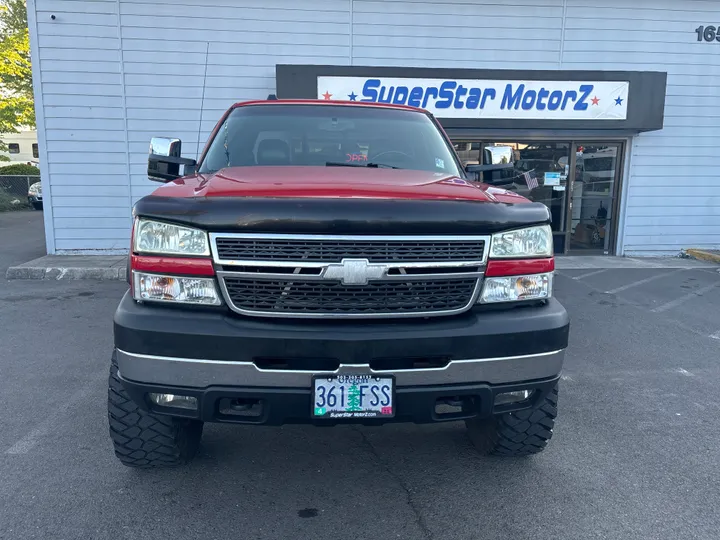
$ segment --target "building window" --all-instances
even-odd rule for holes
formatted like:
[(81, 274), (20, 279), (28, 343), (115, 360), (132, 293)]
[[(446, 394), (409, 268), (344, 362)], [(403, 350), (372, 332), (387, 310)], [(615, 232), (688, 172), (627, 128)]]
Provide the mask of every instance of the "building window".
[(11, 154), (19, 154), (20, 152), (20, 148), (18, 143), (10, 143), (6, 146), (8, 146), (8, 152)]
[(36, 143), (32, 144), (32, 154), (34, 158), (39, 158), (39, 150), (38, 145), (39, 144)]

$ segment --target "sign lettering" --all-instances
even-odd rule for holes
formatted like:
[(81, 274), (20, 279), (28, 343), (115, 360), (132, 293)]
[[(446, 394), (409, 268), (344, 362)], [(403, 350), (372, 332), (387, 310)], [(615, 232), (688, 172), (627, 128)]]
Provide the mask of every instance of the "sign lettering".
[(436, 79), (319, 76), (317, 80), (318, 99), (358, 101), (407, 105), (426, 109), (439, 118), (543, 119), (576, 120), (625, 120), (627, 116), (629, 81), (538, 81), (504, 80)]

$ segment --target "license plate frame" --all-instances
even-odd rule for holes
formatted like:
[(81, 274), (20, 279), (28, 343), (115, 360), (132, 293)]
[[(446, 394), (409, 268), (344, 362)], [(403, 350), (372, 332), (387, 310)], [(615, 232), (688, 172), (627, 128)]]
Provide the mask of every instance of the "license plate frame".
[[(326, 375), (313, 375), (311, 390), (311, 418), (316, 419), (384, 419), (393, 418), (396, 413), (396, 387), (394, 375), (383, 375), (364, 373), (354, 374)], [(390, 384), (390, 404), (382, 407), (383, 394), (381, 390), (379, 396), (379, 410), (364, 409), (354, 410), (347, 410), (347, 401), (344, 410), (339, 410), (334, 407), (317, 407), (318, 399), (318, 382), (326, 382), (325, 387), (332, 384), (334, 388), (351, 386), (354, 382), (362, 382), (370, 386), (374, 385)], [(337, 394), (334, 398), (347, 400), (350, 396)], [(373, 394), (363, 397), (372, 400)], [(390, 412), (383, 412), (389, 407)], [(325, 409), (321, 414), (319, 409)]]

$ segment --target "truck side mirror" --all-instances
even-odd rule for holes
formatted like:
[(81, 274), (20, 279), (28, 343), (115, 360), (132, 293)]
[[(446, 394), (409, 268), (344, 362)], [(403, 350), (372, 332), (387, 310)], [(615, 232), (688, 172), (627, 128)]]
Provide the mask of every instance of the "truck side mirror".
[[(172, 138), (153, 137), (150, 143), (147, 174), (149, 180), (160, 182), (168, 182), (185, 175), (191, 174), (195, 172), (196, 160), (181, 157), (181, 140)], [(184, 165), (184, 170), (182, 176), (180, 173), (180, 165)]]
[[(514, 163), (500, 163), (498, 164), (479, 165), (471, 164), (466, 166), (465, 170), (471, 180), (493, 185), (502, 185), (511, 184), (513, 181), (512, 169), (514, 169)], [(493, 171), (501, 171), (498, 178), (493, 178)]]
[(481, 181), (481, 175), (480, 166), (475, 162), (470, 162), (468, 163), (463, 163), (464, 169), (470, 180), (475, 181)]

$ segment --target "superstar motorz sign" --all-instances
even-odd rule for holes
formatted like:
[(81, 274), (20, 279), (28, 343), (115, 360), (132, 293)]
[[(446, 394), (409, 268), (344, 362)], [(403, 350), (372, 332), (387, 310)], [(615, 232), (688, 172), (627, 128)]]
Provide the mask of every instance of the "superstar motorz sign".
[(625, 120), (627, 116), (629, 81), (552, 81), (449, 79), (362, 77), (319, 76), (317, 80), (318, 99), (389, 103), (407, 105), (424, 108), (439, 118), (471, 118), (557, 120)]

